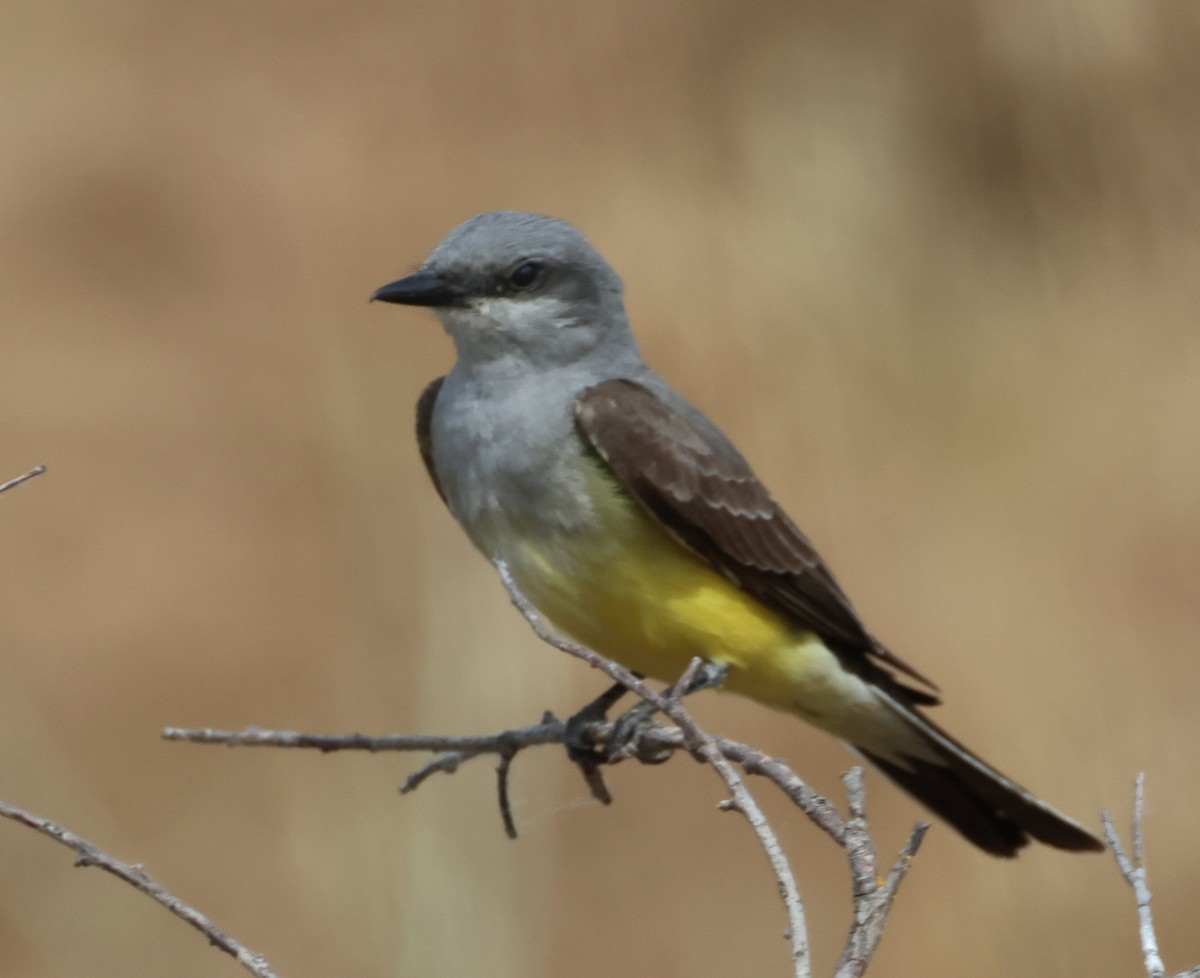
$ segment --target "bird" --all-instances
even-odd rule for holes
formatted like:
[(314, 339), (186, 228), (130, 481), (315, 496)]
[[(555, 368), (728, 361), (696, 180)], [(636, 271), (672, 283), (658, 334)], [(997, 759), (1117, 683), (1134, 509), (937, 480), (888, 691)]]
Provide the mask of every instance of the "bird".
[(503, 562), (516, 585), (557, 630), (640, 674), (671, 682), (695, 656), (722, 671), (724, 688), (796, 716), (845, 742), (889, 779), (985, 852), (1011, 858), (1032, 839), (1068, 851), (1098, 851), (1104, 846), (1095, 835), (989, 765), (929, 719), (926, 711), (940, 702), (939, 689), (869, 632), (830, 568), (724, 433), (644, 360), (625, 311), (622, 279), (579, 229), (558, 218), (517, 211), (492, 211), (472, 217), (447, 234), (417, 271), (375, 290), (371, 300), (430, 308), (453, 342), (457, 358), (449, 372), (426, 386), (417, 403), (417, 445), (435, 489), (477, 549), (492, 563)]

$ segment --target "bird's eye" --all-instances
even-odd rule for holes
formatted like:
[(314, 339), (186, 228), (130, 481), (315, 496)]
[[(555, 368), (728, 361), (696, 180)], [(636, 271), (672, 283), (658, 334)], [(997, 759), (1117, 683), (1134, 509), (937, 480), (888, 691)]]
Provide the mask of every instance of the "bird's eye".
[(508, 283), (511, 288), (518, 291), (524, 291), (534, 286), (542, 277), (543, 266), (536, 262), (527, 261), (517, 266), (508, 276)]

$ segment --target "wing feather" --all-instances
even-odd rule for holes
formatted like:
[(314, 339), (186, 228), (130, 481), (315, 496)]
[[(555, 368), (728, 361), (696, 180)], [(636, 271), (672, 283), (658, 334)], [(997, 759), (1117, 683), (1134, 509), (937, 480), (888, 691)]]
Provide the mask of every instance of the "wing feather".
[(416, 429), (417, 441), (420, 454), (435, 489), (445, 504), (447, 500), (434, 467), (431, 425), (434, 406), (445, 378), (444, 376), (435, 379), (426, 386), (419, 397), (416, 407)]
[[(819, 634), (850, 670), (882, 685), (910, 704), (936, 704), (935, 686), (871, 636), (810, 541), (787, 516), (736, 450), (704, 419), (684, 413), (638, 382), (615, 378), (586, 389), (576, 401), (576, 427), (623, 488), (649, 510), (680, 541), (759, 600), (802, 628)], [(929, 691), (902, 685), (893, 672), (917, 681)]]

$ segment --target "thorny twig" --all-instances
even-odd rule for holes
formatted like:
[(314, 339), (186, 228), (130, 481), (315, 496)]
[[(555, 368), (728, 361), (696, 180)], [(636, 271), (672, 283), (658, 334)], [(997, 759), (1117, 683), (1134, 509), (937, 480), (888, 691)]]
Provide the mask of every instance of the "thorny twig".
[(265, 958), (251, 951), (220, 929), (205, 915), (165, 889), (153, 880), (138, 867), (120, 862), (82, 838), (57, 824), (0, 801), (0, 815), (27, 826), (56, 841), (77, 853), (76, 866), (95, 866), (116, 876), (151, 898), (204, 935), (210, 943), (234, 957), (245, 969), (258, 978), (277, 978)]

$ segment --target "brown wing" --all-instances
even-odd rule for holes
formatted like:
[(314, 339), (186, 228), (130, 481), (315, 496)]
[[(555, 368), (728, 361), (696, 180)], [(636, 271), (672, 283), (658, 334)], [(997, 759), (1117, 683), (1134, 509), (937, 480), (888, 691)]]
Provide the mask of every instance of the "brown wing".
[(431, 381), (424, 389), (419, 397), (416, 407), (416, 433), (419, 452), (435, 489), (445, 503), (446, 498), (439, 481), (433, 462), (431, 424), (432, 416), (435, 403), (445, 378), (444, 376)]
[(929, 705), (938, 702), (930, 693), (900, 685), (881, 665), (904, 674), (934, 691), (935, 686), (870, 636), (835, 579), (805, 535), (790, 520), (739, 454), (710, 423), (674, 408), (648, 388), (631, 380), (613, 379), (586, 389), (575, 402), (577, 427), (625, 490), (643, 504), (672, 534), (740, 587), (802, 628), (817, 633), (852, 671), (903, 695), (908, 702)]

